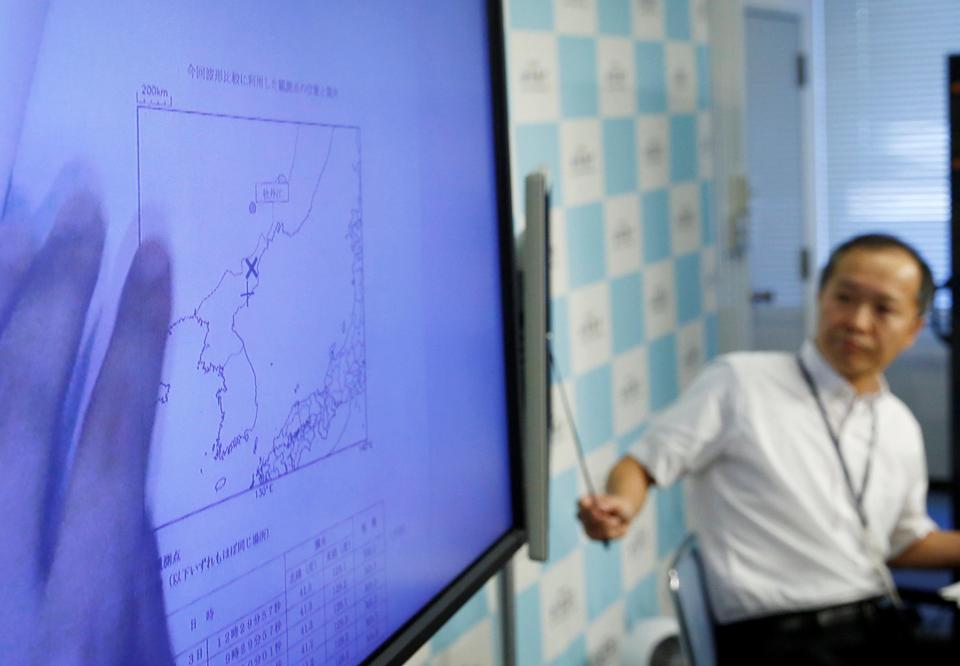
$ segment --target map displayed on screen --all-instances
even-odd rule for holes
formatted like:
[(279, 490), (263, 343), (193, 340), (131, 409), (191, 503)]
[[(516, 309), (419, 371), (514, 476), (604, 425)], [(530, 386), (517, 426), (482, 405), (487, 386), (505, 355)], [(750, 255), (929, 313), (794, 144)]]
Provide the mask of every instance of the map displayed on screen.
[(177, 664), (353, 664), (370, 655), (513, 526), (496, 177), (485, 2), (248, 3), (53, 2), (11, 4), (37, 33), (22, 42), (23, 59), (0, 63), (0, 72), (29, 70), (0, 137), (0, 177), (10, 177), (6, 206), (30, 211), (38, 240), (48, 231), (47, 202), (81, 186), (97, 193), (108, 225), (102, 270), (81, 342), (83, 366), (76, 372), (80, 404), (87, 400), (106, 347), (126, 267), (139, 244), (158, 238), (172, 258), (172, 304), (149, 463), (146, 501), (157, 543), (169, 635)]
[[(139, 192), (141, 199), (177, 202), (169, 214), (191, 223), (170, 229), (168, 243), (177, 261), (176, 303), (167, 350), (170, 359), (160, 391), (158, 417), (168, 434), (189, 445), (170, 450), (169, 466), (201, 470), (194, 483), (160, 495), (154, 503), (154, 519), (162, 525), (208, 507), (249, 488), (265, 484), (357, 446), (367, 445), (360, 133), (359, 128), (185, 112), (164, 108), (138, 108)], [(143, 219), (139, 225), (140, 237), (155, 235)], [(305, 307), (314, 298), (323, 307)]]

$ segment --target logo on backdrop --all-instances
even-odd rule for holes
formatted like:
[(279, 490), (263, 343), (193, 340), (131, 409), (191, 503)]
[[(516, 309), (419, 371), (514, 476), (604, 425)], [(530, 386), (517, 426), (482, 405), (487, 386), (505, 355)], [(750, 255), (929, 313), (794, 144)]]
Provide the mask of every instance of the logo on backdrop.
[(702, 282), (705, 287), (712, 288), (715, 283), (716, 279), (716, 270), (708, 269), (703, 272)]
[(678, 213), (676, 219), (676, 224), (679, 229), (689, 230), (694, 226), (696, 221), (696, 217), (690, 206), (684, 206)]
[(535, 58), (527, 61), (521, 70), (520, 81), (521, 86), (524, 92), (533, 93), (546, 93), (551, 89), (550, 72), (539, 59)]
[(708, 157), (712, 151), (711, 142), (711, 138), (708, 133), (702, 129), (699, 144), (699, 149), (701, 153), (704, 157)]
[(673, 81), (676, 87), (681, 90), (685, 89), (689, 86), (691, 77), (690, 74), (685, 67), (677, 67), (672, 76)]
[(573, 174), (577, 176), (585, 176), (595, 174), (597, 170), (598, 159), (594, 151), (584, 144), (578, 144), (573, 153), (570, 164)]
[(574, 612), (576, 605), (576, 596), (571, 587), (567, 585), (563, 585), (557, 589), (557, 592), (549, 608), (549, 617), (552, 624), (560, 624)]
[(620, 249), (626, 249), (632, 247), (635, 241), (635, 233), (634, 228), (626, 218), (621, 217), (617, 219), (613, 238), (615, 248)]
[(665, 313), (669, 306), (669, 293), (664, 285), (657, 285), (655, 289), (651, 304), (653, 311), (658, 314)]
[(637, 7), (639, 12), (644, 15), (656, 15), (660, 13), (660, 4), (659, 0), (637, 0)]
[(645, 143), (644, 152), (645, 156), (648, 162), (654, 165), (659, 165), (663, 163), (665, 154), (665, 148), (662, 141), (659, 137), (649, 137)]
[(588, 343), (596, 341), (603, 337), (604, 329), (603, 320), (593, 312), (587, 312), (579, 329), (582, 343)]
[(638, 404), (644, 395), (644, 386), (640, 379), (631, 375), (626, 380), (620, 389), (619, 394), (621, 402), (626, 405)]
[(619, 656), (619, 645), (615, 638), (608, 636), (589, 657), (589, 664), (592, 666), (613, 666), (620, 663)]
[(615, 60), (611, 62), (605, 74), (606, 89), (612, 92), (626, 92), (628, 85), (628, 75), (626, 69), (619, 61)]

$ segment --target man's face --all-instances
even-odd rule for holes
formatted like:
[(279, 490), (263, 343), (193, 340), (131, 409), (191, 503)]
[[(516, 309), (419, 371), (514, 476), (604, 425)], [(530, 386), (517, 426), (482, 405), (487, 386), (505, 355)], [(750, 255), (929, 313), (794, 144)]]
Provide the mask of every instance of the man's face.
[(859, 391), (876, 390), (879, 376), (898, 354), (912, 344), (923, 323), (918, 307), (917, 299), (921, 283), (921, 274), (918, 265), (908, 253), (896, 248), (878, 250), (858, 248), (849, 251), (840, 258), (833, 273), (818, 296), (818, 321), (816, 339), (817, 346), (830, 365)]

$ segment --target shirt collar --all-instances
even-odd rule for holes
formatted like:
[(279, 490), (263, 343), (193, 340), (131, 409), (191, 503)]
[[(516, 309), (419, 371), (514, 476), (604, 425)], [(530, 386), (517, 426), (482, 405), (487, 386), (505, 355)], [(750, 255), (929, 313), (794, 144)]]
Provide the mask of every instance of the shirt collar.
[[(856, 391), (850, 383), (843, 377), (825, 360), (812, 339), (806, 339), (803, 344), (798, 354), (810, 373), (819, 391), (826, 396), (849, 403), (858, 397)], [(882, 374), (879, 378), (879, 390), (860, 396), (868, 400), (876, 399), (889, 393), (889, 385)]]

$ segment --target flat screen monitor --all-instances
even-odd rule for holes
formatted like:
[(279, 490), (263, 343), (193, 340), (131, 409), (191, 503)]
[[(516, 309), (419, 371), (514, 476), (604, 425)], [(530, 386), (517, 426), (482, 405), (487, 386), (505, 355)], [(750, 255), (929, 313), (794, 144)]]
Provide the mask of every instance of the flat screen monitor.
[(65, 417), (74, 441), (108, 343), (126, 268), (138, 246), (159, 238), (172, 260), (172, 304), (147, 473), (146, 503), (156, 541), (169, 638), (178, 664), (333, 664), (396, 660), (410, 654), (521, 545), (524, 535), (518, 491), (512, 244), (505, 130), (500, 3), (482, 0), (315, 2), (53, 0), (4, 4), (11, 35), (0, 71), (13, 74), (0, 145), (5, 212), (29, 220), (40, 241), (49, 228), (55, 201), (78, 188), (94, 191), (107, 224), (102, 266), (84, 328)]

